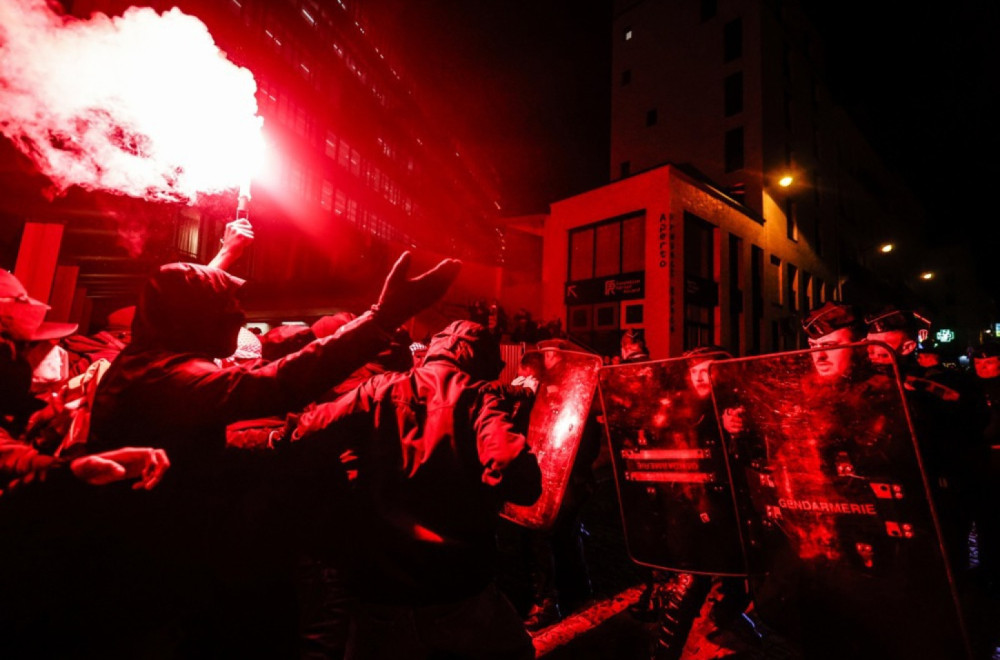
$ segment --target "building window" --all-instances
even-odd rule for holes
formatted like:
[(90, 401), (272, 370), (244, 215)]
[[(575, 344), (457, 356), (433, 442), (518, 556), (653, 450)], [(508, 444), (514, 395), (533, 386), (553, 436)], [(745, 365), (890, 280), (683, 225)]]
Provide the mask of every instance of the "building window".
[(569, 234), (569, 282), (644, 270), (644, 214), (638, 213), (571, 230)]
[(813, 284), (812, 276), (807, 272), (803, 272), (802, 275), (803, 308), (806, 311), (811, 311), (814, 307)]
[(622, 178), (626, 177), (630, 175), (630, 161), (623, 161), (620, 165), (620, 175)]
[(631, 27), (627, 26), (624, 30), (624, 40), (627, 41), (631, 40), (633, 36), (633, 32)]
[(621, 85), (623, 86), (628, 85), (631, 81), (631, 69), (627, 69), (622, 72), (621, 77)]
[(611, 304), (596, 305), (594, 308), (594, 330), (613, 330), (617, 331), (619, 327), (618, 319), (618, 315), (620, 307), (618, 303), (609, 303)]
[(570, 260), (569, 277), (570, 281), (589, 279), (593, 278), (594, 268), (594, 228), (585, 228), (587, 229), (574, 230), (570, 232)]
[(782, 306), (784, 301), (784, 296), (783, 281), (781, 265), (781, 258), (771, 254), (770, 259), (771, 270), (773, 274), (773, 280), (776, 284), (774, 291), (776, 295), (773, 300), (774, 304), (778, 306)]
[(790, 199), (786, 199), (785, 203), (786, 225), (786, 233), (788, 240), (797, 241), (799, 237), (797, 217), (797, 206), (796, 202)]
[(742, 37), (742, 22), (740, 17), (726, 23), (724, 27), (724, 62), (729, 62), (741, 57), (743, 44)]
[(570, 308), (568, 315), (569, 317), (568, 330), (572, 333), (580, 333), (592, 330), (592, 306), (582, 306), (580, 307)]
[(176, 236), (175, 245), (179, 252), (185, 257), (192, 259), (196, 259), (198, 255), (200, 228), (200, 218), (195, 215), (191, 215), (182, 212), (179, 216), (176, 228)]
[(729, 317), (729, 346), (734, 356), (742, 353), (742, 348), (744, 300), (744, 280), (743, 239), (730, 233), (728, 243)]
[(798, 271), (796, 266), (788, 263), (787, 268), (786, 290), (789, 309), (794, 312), (799, 310), (798, 285)]
[(764, 316), (764, 250), (756, 245), (751, 245), (751, 332), (750, 343), (753, 353), (760, 353), (763, 349), (762, 325)]
[(646, 118), (646, 125), (647, 127), (655, 125), (657, 122), (657, 112), (656, 107), (647, 111)]
[(726, 77), (724, 84), (724, 106), (725, 116), (730, 117), (743, 111), (743, 76), (742, 72), (736, 72)]
[(640, 271), (644, 269), (645, 260), (644, 256), (645, 234), (645, 217), (640, 215), (626, 219), (622, 222), (622, 236), (621, 240), (622, 250), (622, 257), (621, 272), (627, 273)]
[(609, 276), (621, 272), (621, 251), (622, 243), (620, 222), (596, 226), (594, 277), (601, 277)]
[(644, 315), (644, 311), (643, 304), (639, 303), (629, 304), (624, 305), (624, 323), (627, 325), (640, 325), (643, 323)]
[(333, 211), (334, 188), (332, 182), (324, 180), (322, 184), (320, 204), (322, 208), (327, 211)]
[(715, 17), (717, 9), (717, 0), (701, 0), (700, 5), (700, 17), (702, 22), (705, 22)]
[(716, 309), (718, 305), (718, 284), (715, 265), (717, 229), (714, 225), (690, 213), (684, 212), (684, 262), (683, 267), (685, 280), (684, 301), (684, 348), (689, 349), (715, 343), (715, 329)]
[(727, 131), (725, 135), (725, 172), (732, 172), (744, 168), (744, 132), (742, 127), (738, 127)]

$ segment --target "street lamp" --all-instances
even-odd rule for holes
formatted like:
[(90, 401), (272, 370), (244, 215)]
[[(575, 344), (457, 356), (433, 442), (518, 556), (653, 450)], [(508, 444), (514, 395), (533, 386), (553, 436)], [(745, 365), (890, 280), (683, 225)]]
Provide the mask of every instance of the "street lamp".
[(924, 280), (930, 280), (934, 278), (934, 273), (930, 271), (926, 271), (920, 274), (920, 278)]
[(789, 174), (785, 174), (787, 175), (782, 176), (778, 181), (779, 186), (785, 188), (789, 187), (794, 181), (794, 177)]
[(883, 253), (889, 253), (893, 251), (895, 247), (893, 243), (884, 243), (879, 247), (879, 251)]

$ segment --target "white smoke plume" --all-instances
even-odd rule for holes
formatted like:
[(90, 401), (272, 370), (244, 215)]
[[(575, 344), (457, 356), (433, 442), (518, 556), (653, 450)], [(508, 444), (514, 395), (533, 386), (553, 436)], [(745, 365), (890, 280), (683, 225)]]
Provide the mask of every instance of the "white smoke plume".
[(60, 193), (73, 185), (148, 199), (192, 202), (199, 193), (233, 189), (249, 177), (249, 162), (259, 146), (261, 121), (257, 113), (254, 75), (226, 59), (201, 21), (176, 9), (160, 14), (148, 8), (130, 8), (120, 18), (97, 14), (86, 20), (55, 14), (43, 0), (0, 0), (0, 130), (48, 176)]

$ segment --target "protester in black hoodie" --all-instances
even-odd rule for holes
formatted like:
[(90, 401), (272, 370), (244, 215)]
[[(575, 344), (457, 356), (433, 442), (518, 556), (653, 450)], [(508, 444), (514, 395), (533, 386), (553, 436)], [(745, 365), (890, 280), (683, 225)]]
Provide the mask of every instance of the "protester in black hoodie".
[(498, 510), (504, 500), (528, 506), (541, 494), (541, 477), (537, 462), (487, 382), (496, 379), (503, 365), (497, 341), (482, 325), (469, 321), (454, 322), (432, 339), (423, 364), (406, 373), (386, 373), (374, 376), (332, 403), (323, 404), (302, 416), (293, 437), (300, 442), (343, 443), (357, 454), (357, 507), (367, 512), (351, 539), (363, 545), (366, 562), (359, 581), (362, 607), (348, 651), (347, 658), (410, 658), (447, 657), (534, 658), (533, 646), (514, 609), (494, 585)]
[[(168, 449), (174, 468), (157, 491), (147, 498), (108, 497), (88, 509), (128, 520), (128, 527), (93, 528), (104, 539), (92, 560), (106, 567), (119, 567), (118, 578), (106, 594), (116, 633), (108, 637), (123, 653), (146, 654), (151, 646), (167, 656), (205, 655), (209, 657), (283, 656), (293, 654), (295, 617), (292, 607), (280, 607), (292, 597), (282, 543), (262, 525), (268, 503), (259, 500), (268, 462), (252, 452), (226, 451), (226, 425), (235, 421), (297, 411), (365, 363), (389, 342), (389, 333), (407, 318), (442, 297), (461, 265), (449, 259), (415, 279), (407, 278), (410, 256), (405, 252), (387, 279), (378, 304), (339, 334), (314, 341), (282, 359), (252, 367), (220, 367), (214, 360), (232, 355), (244, 318), (237, 295), (243, 281), (217, 268), (183, 263), (163, 265), (144, 288), (137, 307), (132, 342), (120, 354), (101, 381), (94, 404), (90, 441), (96, 449), (133, 445), (139, 437), (152, 446)], [(156, 566), (153, 577), (131, 572), (125, 566)]]

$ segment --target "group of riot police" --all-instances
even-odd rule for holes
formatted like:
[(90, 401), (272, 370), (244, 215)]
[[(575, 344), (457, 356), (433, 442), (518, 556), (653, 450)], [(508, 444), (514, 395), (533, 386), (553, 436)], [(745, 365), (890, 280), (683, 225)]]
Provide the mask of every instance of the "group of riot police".
[[(732, 358), (717, 347), (700, 347), (677, 359), (651, 362), (630, 334), (622, 343), (639, 361), (602, 370), (602, 396), (629, 552), (635, 562), (654, 569), (633, 615), (656, 622), (651, 657), (680, 658), (692, 623), (715, 583), (710, 618), (721, 633), (735, 633), (747, 649), (762, 653), (769, 637), (798, 649), (804, 657), (987, 657), (997, 643), (996, 552), (997, 503), (996, 434), (1000, 412), (1000, 350), (988, 343), (974, 350), (972, 371), (916, 359), (930, 321), (916, 311), (888, 306), (866, 315), (846, 303), (827, 301), (801, 319), (809, 349), (747, 358)], [(695, 398), (700, 389), (710, 394), (715, 408), (693, 423), (677, 401)], [(732, 561), (719, 560), (718, 547), (741, 547)], [(719, 502), (730, 498), (736, 525)], [(686, 545), (678, 537), (709, 539)]]

